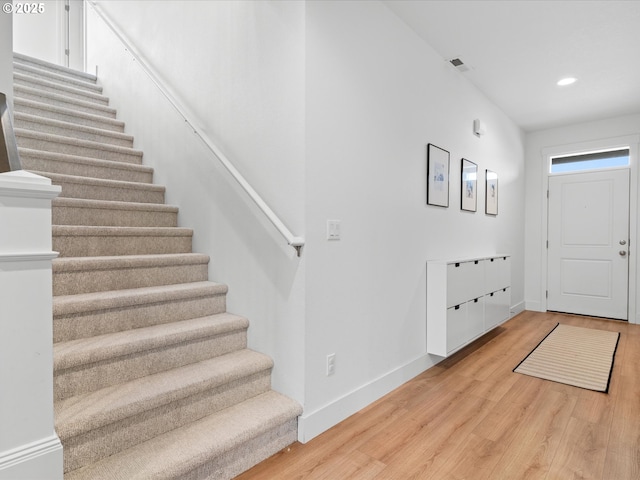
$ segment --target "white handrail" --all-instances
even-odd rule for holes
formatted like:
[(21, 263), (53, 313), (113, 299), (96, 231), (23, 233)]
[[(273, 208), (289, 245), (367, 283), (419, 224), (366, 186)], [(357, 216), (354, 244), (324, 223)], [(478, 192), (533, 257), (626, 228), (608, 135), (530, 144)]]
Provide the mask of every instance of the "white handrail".
[(0, 92), (0, 173), (21, 170), (22, 168), (13, 127), (6, 96), (4, 93)]
[(305, 243), (304, 238), (293, 234), (234, 166), (231, 162), (195, 123), (192, 119), (194, 115), (172, 95), (155, 73), (152, 68), (146, 65), (142, 57), (131, 45), (127, 38), (100, 8), (94, 0), (89, 0), (88, 3), (116, 36), (149, 78), (184, 120), (193, 130), (194, 134), (198, 137), (214, 155), (266, 216), (287, 241), (296, 251), (298, 258), (301, 254), (301, 250)]

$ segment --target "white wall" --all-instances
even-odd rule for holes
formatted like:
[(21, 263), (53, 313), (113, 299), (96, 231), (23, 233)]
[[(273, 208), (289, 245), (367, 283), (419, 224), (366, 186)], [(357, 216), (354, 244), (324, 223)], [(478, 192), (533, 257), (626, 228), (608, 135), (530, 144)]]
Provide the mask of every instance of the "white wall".
[(65, 60), (64, 51), (65, 47), (64, 28), (64, 1), (56, 0), (39, 0), (35, 2), (12, 2), (15, 4), (19, 3), (32, 5), (34, 3), (44, 5), (43, 12), (24, 14), (13, 13), (13, 32), (14, 50), (19, 53), (35, 57), (53, 63), (64, 65)]
[[(426, 260), (496, 253), (513, 253), (512, 304), (521, 310), (523, 301), (524, 163), (522, 131), (382, 4), (370, 1), (314, 2), (307, 2), (307, 143), (306, 147), (307, 197), (307, 242), (305, 410), (301, 423), (305, 441), (436, 362), (439, 358), (426, 355)], [(451, 152), (450, 208), (426, 206), (426, 145), (431, 142)], [(477, 213), (460, 211), (460, 159), (464, 157), (478, 164), (481, 175)], [(484, 215), (484, 169), (491, 169), (499, 174), (499, 216)], [(326, 219), (342, 220), (342, 241), (330, 242), (325, 240)], [(472, 134), (473, 119), (479, 118), (487, 124), (487, 134), (480, 139)], [(336, 353), (336, 374), (325, 376), (326, 355)]]
[[(378, 1), (334, 2), (104, 2), (100, 5), (198, 120), (198, 124), (215, 140), (291, 229), (308, 240), (299, 260), (197, 142), (183, 119), (176, 115), (131, 58), (90, 13), (88, 31), (89, 71), (94, 63), (110, 97), (145, 155), (145, 162), (155, 166), (157, 182), (168, 186), (168, 202), (180, 205), (180, 224), (195, 227), (194, 249), (212, 254), (211, 278), (230, 284), (229, 307), (251, 319), (250, 346), (275, 357), (274, 388), (303, 402), (306, 411), (300, 423), (300, 438), (306, 441), (440, 360), (426, 355), (426, 260), (501, 252), (513, 254), (512, 305), (517, 312), (523, 305), (524, 160), (522, 131)], [(426, 206), (426, 144), (432, 142), (451, 151), (450, 209)], [(460, 159), (464, 157), (478, 163), (480, 172), (478, 213), (460, 212)], [(484, 215), (484, 169), (497, 171), (500, 181), (500, 213), (496, 218)], [(341, 219), (343, 240), (330, 243), (325, 240), (326, 219)], [(479, 139), (471, 133), (474, 118), (482, 118), (489, 130)], [(336, 374), (325, 377), (325, 360), (328, 353), (337, 354)]]
[(174, 0), (158, 2), (109, 0), (97, 2), (123, 31), (150, 65), (156, 68), (161, 78), (194, 113), (205, 131), (235, 163), (241, 172), (294, 232), (304, 229), (304, 184), (300, 181), (304, 175), (304, 3), (283, 1), (217, 1), (211, 2)]
[[(100, 5), (192, 113), (200, 127), (210, 135), (296, 235), (304, 233), (304, 4), (299, 2), (264, 2), (104, 1)], [(99, 78), (126, 126), (126, 130), (135, 135), (135, 147), (144, 150), (144, 162), (156, 168), (155, 183), (167, 185), (167, 203), (180, 206), (179, 224), (195, 229), (194, 251), (210, 254), (210, 279), (229, 285), (228, 310), (250, 318), (249, 347), (274, 357), (273, 388), (303, 403), (304, 365), (304, 255), (301, 260), (206, 149), (114, 36), (88, 7), (87, 46), (89, 71), (97, 64)]]
[[(543, 176), (544, 149), (558, 146), (590, 142), (624, 136), (640, 134), (640, 115), (631, 115), (534, 132), (526, 134), (526, 169), (525, 173), (526, 183), (525, 268), (525, 292), (526, 308), (537, 311), (546, 309), (546, 302), (542, 297), (543, 285), (546, 268), (543, 257), (544, 225), (545, 213), (543, 209), (546, 186)], [(638, 211), (638, 198), (631, 198), (632, 214)]]

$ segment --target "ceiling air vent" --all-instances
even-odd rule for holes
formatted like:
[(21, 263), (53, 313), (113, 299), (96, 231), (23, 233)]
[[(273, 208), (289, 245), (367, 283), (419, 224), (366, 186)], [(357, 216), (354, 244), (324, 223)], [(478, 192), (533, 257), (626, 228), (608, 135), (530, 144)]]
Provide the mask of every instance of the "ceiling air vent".
[(449, 61), (455, 68), (461, 72), (465, 72), (469, 70), (469, 69), (460, 58), (454, 58), (449, 60)]

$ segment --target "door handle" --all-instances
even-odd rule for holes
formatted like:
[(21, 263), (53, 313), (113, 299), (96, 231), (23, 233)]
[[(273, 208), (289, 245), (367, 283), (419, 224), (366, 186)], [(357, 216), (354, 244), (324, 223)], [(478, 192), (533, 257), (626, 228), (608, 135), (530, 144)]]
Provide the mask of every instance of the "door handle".
[(620, 252), (619, 250), (619, 255), (623, 257), (625, 257), (627, 253), (626, 251), (622, 250)]
[(621, 245), (626, 245), (626, 241), (624, 240), (620, 240), (619, 243)]

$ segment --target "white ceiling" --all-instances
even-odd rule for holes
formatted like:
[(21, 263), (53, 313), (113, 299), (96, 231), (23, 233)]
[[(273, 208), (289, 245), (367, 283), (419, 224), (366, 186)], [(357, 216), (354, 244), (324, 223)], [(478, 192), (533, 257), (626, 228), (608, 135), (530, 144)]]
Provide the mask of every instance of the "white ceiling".
[[(640, 112), (640, 0), (613, 1), (577, 0), (482, 1), (386, 0), (385, 4), (406, 23), (446, 61), (458, 57), (471, 69), (463, 74), (525, 131), (533, 131), (569, 124)], [(579, 79), (572, 86), (558, 87), (556, 82), (567, 75)]]

